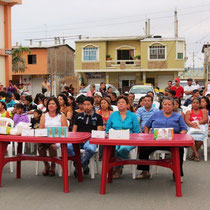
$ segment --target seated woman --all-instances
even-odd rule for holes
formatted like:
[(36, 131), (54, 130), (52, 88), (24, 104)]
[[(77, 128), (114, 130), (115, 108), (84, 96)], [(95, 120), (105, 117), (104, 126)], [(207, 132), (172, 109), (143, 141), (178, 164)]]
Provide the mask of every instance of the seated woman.
[[(129, 102), (127, 97), (122, 95), (117, 98), (117, 103), (118, 111), (113, 112), (110, 116), (107, 123), (106, 128), (106, 132), (108, 133), (111, 128), (115, 129), (116, 130), (122, 130), (130, 129), (130, 133), (140, 133), (140, 128), (138, 120), (136, 115), (130, 111), (126, 110), (128, 109)], [(128, 159), (129, 152), (136, 147), (134, 146), (116, 146), (115, 152), (115, 156), (118, 158), (123, 159)], [(123, 167), (120, 166), (116, 167), (113, 174), (113, 178), (119, 178), (122, 173), (122, 168)]]
[(10, 115), (8, 111), (7, 110), (6, 104), (4, 102), (0, 101), (0, 117), (3, 117), (10, 118)]
[[(97, 110), (96, 113), (100, 114), (102, 116), (103, 122), (103, 129), (105, 132), (106, 128), (106, 125), (109, 118), (112, 112), (112, 109), (111, 104), (106, 98), (102, 98), (100, 102), (100, 110)], [(103, 159), (102, 158), (103, 151), (103, 147), (101, 144), (99, 147), (99, 160)]]
[[(201, 109), (201, 102), (200, 98), (194, 98), (192, 101), (192, 109), (186, 112), (185, 117), (185, 121), (186, 123), (189, 127), (188, 134), (189, 134), (194, 138), (195, 142), (195, 148), (191, 148), (193, 149), (193, 152), (190, 157), (190, 160), (200, 161), (198, 153), (199, 148), (200, 148), (203, 143), (204, 138), (208, 136), (208, 114), (206, 109)], [(191, 129), (189, 128), (195, 128), (200, 129), (200, 126), (202, 126), (204, 130), (199, 133), (192, 133)]]
[[(155, 112), (146, 123), (144, 129), (144, 133), (149, 133), (151, 128), (152, 133), (154, 128), (174, 128), (174, 133), (177, 134), (186, 134), (187, 132), (187, 127), (182, 116), (183, 115), (178, 114), (173, 111), (174, 107), (174, 101), (173, 99), (169, 97), (165, 97), (162, 101), (162, 110), (160, 111)], [(151, 153), (152, 153), (157, 150), (170, 150), (170, 148), (166, 147), (140, 147), (140, 152), (139, 159), (144, 159), (148, 160)], [(137, 175), (137, 179), (146, 179), (150, 178), (149, 167), (148, 165), (138, 165), (137, 169), (142, 171), (142, 172), (138, 177)], [(180, 147), (179, 152), (180, 150), (180, 157), (181, 177), (182, 175), (183, 176), (183, 167), (182, 169), (183, 161), (183, 155), (184, 151), (183, 147)], [(182, 182), (183, 181), (183, 177), (182, 178)]]
[[(39, 128), (56, 127), (64, 126), (68, 126), (66, 118), (64, 114), (62, 113), (60, 113), (60, 106), (57, 98), (53, 97), (47, 101), (47, 106), (46, 113), (42, 114), (40, 122)], [(43, 143), (38, 145), (38, 149), (40, 156), (46, 156), (46, 150), (49, 149), (50, 158), (51, 157), (56, 157), (57, 155), (57, 148), (56, 144), (52, 144), (48, 143), (47, 144)], [(51, 162), (51, 167), (47, 161), (44, 162), (45, 168), (43, 172), (43, 176), (48, 176), (46, 175), (53, 176), (55, 175), (55, 163)]]

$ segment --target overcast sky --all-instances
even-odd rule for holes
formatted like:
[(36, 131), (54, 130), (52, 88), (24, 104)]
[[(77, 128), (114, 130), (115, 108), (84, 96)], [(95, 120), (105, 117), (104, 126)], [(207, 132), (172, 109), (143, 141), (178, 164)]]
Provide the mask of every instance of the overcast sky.
[[(23, 4), (12, 7), (12, 33), (13, 45), (18, 42), (26, 46), (30, 43), (24, 39), (45, 38), (59, 36), (70, 36), (81, 35), (85, 37), (117, 36), (136, 35), (144, 35), (144, 27), (146, 18), (151, 18), (151, 35), (161, 35), (164, 37), (174, 37), (174, 10), (177, 8), (179, 25), (179, 37), (184, 37), (186, 40), (188, 61), (185, 67), (193, 67), (192, 57), (193, 51), (195, 54), (195, 67), (201, 67), (203, 62), (203, 54), (201, 53), (202, 45), (210, 40), (210, 1), (208, 0), (158, 0), (148, 0), (146, 1), (138, 0), (64, 0), (22, 0)], [(74, 48), (74, 36), (66, 42)], [(50, 44), (50, 41), (44, 44)]]

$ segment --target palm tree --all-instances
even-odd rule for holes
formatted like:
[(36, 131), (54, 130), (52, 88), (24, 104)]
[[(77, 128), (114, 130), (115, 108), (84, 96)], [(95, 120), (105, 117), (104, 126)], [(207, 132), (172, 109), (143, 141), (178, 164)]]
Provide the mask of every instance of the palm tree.
[(26, 64), (25, 59), (24, 59), (21, 57), (24, 52), (26, 52), (31, 53), (29, 48), (28, 47), (24, 47), (20, 46), (18, 48), (14, 48), (12, 52), (12, 71), (16, 73), (19, 72), (24, 72), (27, 67), (26, 68)]

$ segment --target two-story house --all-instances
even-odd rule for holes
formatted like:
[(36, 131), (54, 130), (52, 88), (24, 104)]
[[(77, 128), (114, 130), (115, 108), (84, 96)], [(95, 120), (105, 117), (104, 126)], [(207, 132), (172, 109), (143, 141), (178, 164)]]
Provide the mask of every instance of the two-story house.
[(129, 37), (97, 38), (93, 39), (80, 40), (76, 41), (76, 49), (75, 70), (79, 75), (80, 80), (87, 84), (94, 83), (99, 83), (102, 81), (112, 84), (121, 90), (124, 91), (128, 90), (131, 85), (140, 84), (150, 83), (160, 88), (166, 88), (168, 80), (174, 80), (180, 73), (184, 71), (186, 55), (186, 49), (185, 40), (181, 38), (163, 38), (160, 36), (155, 36), (151, 38), (147, 38), (146, 36), (131, 36)]
[(51, 84), (51, 93), (55, 95), (61, 92), (60, 91), (59, 84), (61, 80), (65, 80), (65, 78), (70, 76), (74, 76), (74, 54), (75, 50), (65, 43), (61, 45), (43, 46), (29, 46), (30, 52), (31, 53), (27, 52), (23, 53), (22, 57), (26, 63), (26, 68), (24, 72), (12, 73), (12, 78), (14, 82), (18, 84), (19, 82), (23, 83), (25, 88), (34, 96), (38, 93), (41, 93), (41, 83), (43, 82), (44, 78), (48, 78)]

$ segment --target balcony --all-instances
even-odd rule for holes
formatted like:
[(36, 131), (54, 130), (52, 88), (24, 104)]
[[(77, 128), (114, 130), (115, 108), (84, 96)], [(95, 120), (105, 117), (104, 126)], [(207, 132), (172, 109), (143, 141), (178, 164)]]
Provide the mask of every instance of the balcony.
[(106, 68), (112, 68), (125, 69), (140, 68), (141, 66), (141, 60), (106, 60)]

